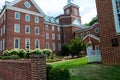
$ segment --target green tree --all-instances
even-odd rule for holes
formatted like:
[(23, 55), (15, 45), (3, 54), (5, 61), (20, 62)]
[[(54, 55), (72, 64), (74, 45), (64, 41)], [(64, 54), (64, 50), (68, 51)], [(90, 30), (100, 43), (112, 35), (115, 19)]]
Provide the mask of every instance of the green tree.
[(86, 50), (87, 46), (87, 43), (81, 39), (79, 38), (76, 38), (72, 39), (70, 47), (70, 53), (74, 59), (75, 54), (76, 55), (77, 55), (82, 51)]

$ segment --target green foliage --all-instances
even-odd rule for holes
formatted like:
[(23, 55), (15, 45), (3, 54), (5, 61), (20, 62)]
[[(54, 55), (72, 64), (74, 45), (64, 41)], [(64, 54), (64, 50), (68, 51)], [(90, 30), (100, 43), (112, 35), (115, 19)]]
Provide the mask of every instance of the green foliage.
[(50, 80), (48, 76), (51, 69), (53, 68), (52, 65), (48, 64), (49, 65), (46, 65), (47, 72), (46, 76), (47, 74), (47, 80)]
[(15, 54), (8, 56), (3, 56), (2, 59), (19, 59), (21, 58), (17, 55), (13, 55)]
[(49, 80), (70, 80), (70, 74), (68, 69), (66, 68), (52, 68), (49, 73)]
[(70, 49), (70, 53), (74, 58), (74, 56), (79, 54), (80, 52), (85, 50), (87, 47), (87, 43), (82, 40), (83, 39), (78, 38), (74, 38), (73, 40), (72, 38)]
[(11, 49), (10, 51), (11, 55), (18, 55), (19, 53), (18, 49)]
[(30, 55), (34, 53), (34, 51), (30, 49), (31, 50), (26, 50), (26, 58), (30, 58)]
[(8, 50), (4, 50), (6, 51), (3, 51), (3, 56), (10, 56), (11, 54), (12, 53)]
[(42, 53), (47, 55), (48, 59), (49, 57), (52, 53), (52, 50), (50, 49), (44, 49), (43, 48)]
[(70, 50), (70, 44), (63, 44), (61, 48), (61, 52), (60, 55), (63, 56), (69, 56)]
[(27, 54), (25, 50), (23, 49), (18, 49), (18, 54), (17, 55), (21, 58), (25, 58), (26, 54)]
[(0, 59), (3, 59), (3, 56), (0, 56)]
[(84, 24), (87, 26), (91, 26), (96, 22), (98, 22), (98, 17), (96, 16), (93, 18), (92, 19), (89, 23)]
[(42, 50), (38, 48), (36, 48), (35, 50), (34, 48), (33, 54), (42, 54)]

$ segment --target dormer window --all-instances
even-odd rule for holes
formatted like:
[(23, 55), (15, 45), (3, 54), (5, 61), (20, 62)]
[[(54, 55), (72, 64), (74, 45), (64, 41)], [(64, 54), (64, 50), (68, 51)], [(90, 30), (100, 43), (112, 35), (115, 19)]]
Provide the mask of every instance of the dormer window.
[(24, 4), (26, 8), (30, 8), (31, 6), (31, 5), (27, 0)]
[(68, 8), (66, 11), (66, 14), (70, 14), (70, 10)]

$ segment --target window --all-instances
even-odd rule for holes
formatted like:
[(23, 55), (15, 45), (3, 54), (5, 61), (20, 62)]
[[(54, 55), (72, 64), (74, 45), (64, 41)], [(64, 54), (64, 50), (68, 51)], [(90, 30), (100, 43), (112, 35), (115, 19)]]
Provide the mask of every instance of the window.
[(14, 48), (20, 48), (20, 39), (18, 38), (14, 38)]
[(99, 50), (99, 45), (97, 45), (96, 47), (95, 45), (95, 50)]
[(4, 23), (3, 29), (3, 33), (5, 33), (5, 27), (6, 27)]
[(86, 35), (90, 34), (90, 31), (89, 31), (85, 33), (87, 34)]
[(1, 36), (2, 34), (2, 26), (1, 28)]
[(25, 21), (30, 21), (30, 15), (26, 14), (25, 17)]
[(55, 45), (55, 43), (52, 43), (52, 49), (55, 50), (56, 50)]
[(46, 39), (49, 39), (49, 33), (46, 33)]
[(116, 33), (120, 33), (120, 0), (112, 0), (113, 11), (114, 15), (114, 19), (116, 31)]
[(6, 20), (6, 12), (4, 15), (4, 20)]
[(55, 34), (52, 34), (52, 40), (55, 40)]
[(30, 49), (30, 39), (28, 38), (29, 39), (25, 39), (25, 47), (26, 49)]
[(85, 34), (84, 36), (84, 33), (81, 33), (80, 37), (81, 35), (81, 38), (84, 38)]
[(60, 40), (60, 34), (58, 34), (58, 40)]
[(35, 48), (40, 48), (40, 43), (39, 39), (36, 39), (35, 42)]
[(58, 43), (58, 50), (61, 50), (61, 45), (62, 44)]
[(60, 27), (58, 27), (58, 31), (60, 31)]
[(46, 45), (46, 49), (49, 49), (49, 43), (47, 41)]
[(20, 13), (19, 12), (15, 12), (15, 19), (20, 19)]
[(30, 34), (30, 26), (25, 26), (25, 32), (26, 34)]
[(54, 31), (54, 26), (52, 26), (52, 31)]
[(31, 6), (31, 5), (27, 0), (24, 4), (26, 8), (30, 8)]
[(35, 23), (39, 23), (39, 17), (35, 17)]
[(95, 33), (99, 33), (99, 28), (95, 28), (94, 31)]
[(14, 24), (14, 32), (19, 33), (20, 33), (20, 25), (18, 24)]
[(47, 24), (46, 26), (46, 30), (48, 30), (49, 29)]
[(2, 41), (0, 39), (0, 52), (2, 49)]
[(70, 10), (68, 8), (66, 11), (66, 14), (70, 14)]
[(35, 34), (38, 35), (39, 35), (39, 27), (35, 27)]
[(3, 39), (3, 47), (2, 45), (3, 49), (1, 50), (5, 50), (5, 39)]
[(78, 11), (75, 7), (74, 11), (74, 15), (78, 15)]

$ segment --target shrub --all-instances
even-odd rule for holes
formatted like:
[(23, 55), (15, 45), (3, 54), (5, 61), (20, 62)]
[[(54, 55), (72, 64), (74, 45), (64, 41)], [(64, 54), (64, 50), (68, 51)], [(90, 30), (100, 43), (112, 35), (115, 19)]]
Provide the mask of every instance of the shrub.
[(42, 50), (38, 48), (34, 49), (34, 50), (32, 54), (42, 54)]
[(48, 59), (49, 57), (52, 53), (52, 50), (50, 49), (44, 49), (43, 48), (42, 53), (47, 55)]
[(49, 80), (48, 76), (51, 69), (52, 69), (52, 65), (48, 64), (47, 66), (46, 64), (47, 74), (47, 80)]
[(19, 53), (18, 49), (11, 49), (10, 51), (11, 55), (18, 55)]
[(66, 68), (52, 68), (49, 73), (49, 80), (70, 80), (70, 74), (68, 69)]
[(10, 56), (11, 54), (12, 53), (8, 50), (4, 50), (6, 51), (3, 51), (3, 56)]
[(17, 55), (12, 54), (14, 55), (9, 56), (9, 59), (19, 59), (21, 58)]
[(30, 58), (30, 55), (33, 54), (34, 51), (32, 50), (26, 50), (26, 58)]
[(26, 52), (26, 51), (22, 49), (18, 49), (18, 54), (17, 55), (21, 58), (25, 58), (27, 53)]
[(3, 56), (0, 56), (0, 59), (3, 59)]

